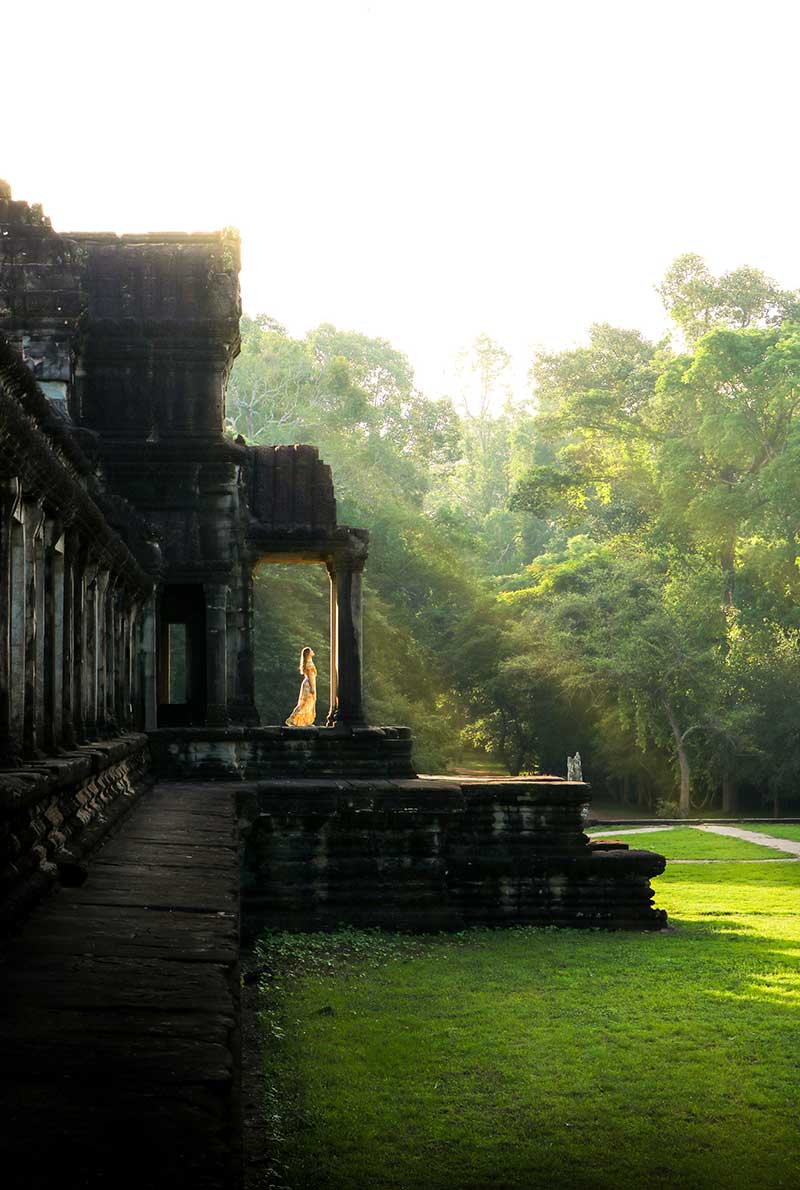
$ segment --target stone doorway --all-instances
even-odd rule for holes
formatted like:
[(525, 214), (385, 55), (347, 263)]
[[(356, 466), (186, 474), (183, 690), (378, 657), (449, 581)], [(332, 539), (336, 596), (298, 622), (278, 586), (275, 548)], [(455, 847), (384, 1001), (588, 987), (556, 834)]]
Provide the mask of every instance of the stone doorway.
[(317, 673), (317, 726), (325, 726), (331, 703), (330, 583), (324, 563), (266, 563), (258, 564), (254, 576), (253, 606), (254, 618), (254, 674), (255, 700), (261, 725), (282, 725), (294, 706), (299, 688), (299, 657), (302, 646), (309, 646), (314, 650)]
[(157, 674), (158, 696), (158, 727), (190, 726), (205, 723), (207, 700), (206, 599), (203, 584), (168, 584), (161, 592), (157, 621), (158, 641)]

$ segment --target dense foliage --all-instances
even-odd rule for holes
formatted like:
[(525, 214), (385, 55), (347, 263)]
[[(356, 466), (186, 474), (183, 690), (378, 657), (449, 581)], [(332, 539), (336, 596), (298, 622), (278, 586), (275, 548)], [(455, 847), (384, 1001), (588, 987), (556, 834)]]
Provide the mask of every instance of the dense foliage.
[[(463, 749), (486, 752), (511, 771), (563, 771), (565, 754), (580, 748), (588, 777), (605, 796), (688, 813), (693, 806), (798, 797), (800, 730), (794, 709), (800, 696), (800, 466), (800, 303), (751, 267), (715, 279), (697, 256), (686, 255), (672, 265), (659, 291), (677, 327), (674, 339), (653, 345), (636, 332), (597, 324), (579, 349), (539, 355), (531, 370), (532, 396), (513, 399), (508, 355), (483, 334), (461, 360), (461, 386), (451, 400), (429, 400), (415, 388), (408, 360), (387, 342), (323, 325), (298, 341), (270, 318), (243, 319), (243, 349), (228, 392), (231, 427), (253, 442), (313, 441), (333, 468), (341, 520), (372, 531), (366, 605), (366, 689), (371, 720), (411, 724), (423, 768), (463, 759)], [(281, 720), (294, 703), (296, 654), (303, 642), (319, 642), (320, 688), (325, 683), (326, 580), (316, 567), (270, 568), (258, 578), (258, 683), (264, 719)]]

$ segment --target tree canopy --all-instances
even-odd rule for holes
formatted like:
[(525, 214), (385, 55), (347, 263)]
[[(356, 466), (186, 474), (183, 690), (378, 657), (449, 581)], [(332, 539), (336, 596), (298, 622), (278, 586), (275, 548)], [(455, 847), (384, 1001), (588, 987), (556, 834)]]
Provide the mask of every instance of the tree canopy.
[[(411, 724), (422, 767), (441, 767), (482, 751), (510, 771), (564, 770), (566, 753), (580, 749), (589, 778), (604, 796), (688, 813), (702, 804), (798, 797), (800, 734), (792, 710), (800, 676), (798, 511), (800, 506), (800, 310), (797, 297), (749, 266), (714, 278), (701, 258), (687, 253), (671, 265), (659, 290), (677, 329), (674, 339), (652, 344), (637, 331), (596, 324), (581, 347), (538, 355), (531, 367), (529, 393), (512, 392), (509, 355), (486, 334), (479, 335), (460, 359), (460, 386), (446, 398), (432, 399), (417, 390), (409, 361), (388, 342), (324, 324), (297, 340), (269, 316), (242, 320), (243, 349), (231, 381), (228, 410), (232, 429), (254, 442), (314, 442), (333, 469), (342, 520), (371, 529), (366, 605), (366, 692), (372, 720)], [(280, 721), (293, 702), (294, 657), (300, 642), (324, 639), (324, 586), (310, 568), (265, 568), (258, 582), (259, 688), (264, 717)]]

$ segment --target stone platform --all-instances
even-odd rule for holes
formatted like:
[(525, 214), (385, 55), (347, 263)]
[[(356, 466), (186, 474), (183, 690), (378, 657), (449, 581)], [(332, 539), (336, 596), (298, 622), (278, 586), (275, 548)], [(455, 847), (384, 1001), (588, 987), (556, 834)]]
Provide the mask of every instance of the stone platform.
[(410, 778), (415, 776), (412, 758), (412, 735), (408, 727), (336, 727), (332, 728), (269, 726), (258, 727), (234, 726), (216, 728), (204, 727), (161, 728), (148, 733), (155, 768), (164, 780), (254, 780), (277, 777), (312, 777), (349, 776), (365, 778)]
[(591, 843), (583, 831), (589, 786), (555, 777), (479, 780), (429, 777), (416, 779), (271, 779), (241, 788), (238, 799), (243, 838), (243, 927), (249, 936), (263, 928), (332, 929), (343, 923), (415, 931), (457, 930), (472, 925), (532, 924), (621, 929), (661, 929), (666, 923), (666, 913), (653, 907), (650, 879), (664, 871), (665, 858), (652, 852)]
[(6, 945), (0, 1025), (0, 1101), (3, 1186), (9, 1190), (50, 1190), (54, 1187), (129, 1190), (164, 1190), (187, 1186), (202, 1190), (232, 1190), (240, 1185), (239, 1056), (239, 877), (233, 790), (219, 785), (161, 785), (144, 794), (125, 821), (123, 829), (96, 854), (82, 888), (57, 888)]

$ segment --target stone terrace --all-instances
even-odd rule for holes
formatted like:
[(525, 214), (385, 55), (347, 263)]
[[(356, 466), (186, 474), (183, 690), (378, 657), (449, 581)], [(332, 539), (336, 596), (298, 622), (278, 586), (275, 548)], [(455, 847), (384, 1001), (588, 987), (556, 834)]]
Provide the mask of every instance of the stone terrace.
[(3, 1186), (47, 1190), (53, 1187), (231, 1187), (239, 1184), (238, 1096), (239, 880), (234, 802), (230, 786), (160, 784), (140, 799), (121, 832), (98, 853), (82, 888), (59, 887), (9, 943), (4, 959), (4, 1010), (0, 1027), (0, 1106), (6, 1135)]

